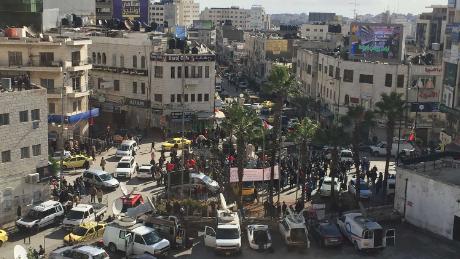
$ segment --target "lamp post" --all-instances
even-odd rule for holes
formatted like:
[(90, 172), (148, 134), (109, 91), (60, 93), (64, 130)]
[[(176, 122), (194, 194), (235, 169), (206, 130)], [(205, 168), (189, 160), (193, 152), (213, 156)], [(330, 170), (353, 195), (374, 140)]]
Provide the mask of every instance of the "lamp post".
[(64, 72), (63, 83), (62, 82), (61, 95), (61, 115), (60, 128), (61, 132), (60, 143), (61, 148), (60, 161), (60, 168), (57, 175), (58, 180), (57, 178), (58, 189), (60, 189), (61, 185), (61, 177), (63, 174), (63, 168), (64, 150), (65, 152), (64, 145), (64, 112), (65, 84), (67, 80), (67, 74), (68, 73)]

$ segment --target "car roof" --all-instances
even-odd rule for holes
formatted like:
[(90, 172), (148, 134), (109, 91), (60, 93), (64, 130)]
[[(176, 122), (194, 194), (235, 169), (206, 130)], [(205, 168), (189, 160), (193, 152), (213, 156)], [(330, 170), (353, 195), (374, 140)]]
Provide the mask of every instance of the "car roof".
[(91, 221), (89, 222), (87, 222), (80, 224), (80, 227), (87, 228), (92, 228), (98, 225), (103, 225), (103, 226), (107, 224), (99, 222)]
[(123, 140), (121, 144), (124, 145), (122, 144), (130, 145), (136, 143), (136, 141), (132, 140), (124, 140), (124, 142)]
[(74, 247), (74, 249), (80, 251), (85, 252), (92, 255), (97, 255), (106, 251), (104, 249), (93, 246), (85, 245), (81, 245), (83, 246), (78, 246)]
[(149, 164), (148, 164), (144, 164), (139, 167), (141, 169), (150, 169), (154, 166)]
[(154, 229), (144, 226), (140, 226), (132, 230), (133, 233), (140, 235), (144, 235), (149, 233), (153, 231)]
[(91, 207), (92, 209), (92, 205), (86, 204), (78, 204), (78, 205), (72, 208), (72, 210), (79, 211), (85, 211), (90, 209)]
[(50, 208), (51, 207), (53, 207), (59, 204), (61, 204), (57, 201), (48, 200), (33, 207), (33, 210), (39, 211), (43, 211)]
[(131, 156), (123, 156), (120, 160), (119, 162), (128, 162), (132, 160), (133, 159), (135, 158)]

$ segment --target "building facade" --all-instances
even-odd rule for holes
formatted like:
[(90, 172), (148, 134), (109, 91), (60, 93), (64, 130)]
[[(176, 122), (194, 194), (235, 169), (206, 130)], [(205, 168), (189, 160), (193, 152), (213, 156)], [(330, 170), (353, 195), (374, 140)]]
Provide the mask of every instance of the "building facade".
[(163, 0), (159, 2), (150, 2), (149, 7), (149, 19), (150, 23), (154, 22), (160, 25), (165, 25), (165, 21), (169, 27), (177, 26), (181, 26), (190, 27), (193, 23), (193, 21), (199, 19), (199, 3), (197, 3), (193, 0)]
[(209, 20), (213, 21), (214, 25), (220, 25), (226, 22), (231, 21), (231, 23), (234, 27), (246, 30), (266, 30), (270, 29), (270, 16), (266, 14), (264, 8), (261, 6), (254, 6), (250, 9), (243, 9), (234, 6), (229, 8), (206, 8), (201, 12), (200, 17), (201, 20)]
[(334, 13), (327, 13), (313, 12), (309, 12), (309, 16), (308, 16), (310, 24), (311, 23), (320, 22), (324, 23), (328, 23), (336, 20), (336, 14)]
[(49, 119), (50, 124), (48, 128), (53, 138), (61, 138), (61, 129), (57, 126), (61, 121), (61, 116), (64, 115), (67, 126), (64, 132), (64, 139), (80, 136), (85, 136), (88, 132), (88, 114), (89, 108), (88, 97), (90, 93), (88, 89), (88, 71), (92, 68), (88, 54), (88, 47), (92, 41), (87, 38), (75, 38), (46, 36), (42, 38), (26, 38), (25, 33), (18, 29), (19, 39), (0, 38), (0, 77), (26, 77), (34, 84), (43, 86), (47, 91)]
[(309, 40), (315, 40), (322, 41), (327, 39), (328, 29), (329, 25), (327, 24), (302, 24), (299, 29), (300, 35), (300, 37)]
[(427, 50), (432, 49), (434, 43), (440, 44), (444, 43), (444, 33), (446, 28), (447, 20), (447, 5), (435, 5), (428, 7), (434, 9), (429, 13), (421, 13), (416, 22), (416, 43), (417, 47), (423, 50)]
[(99, 20), (109, 20), (113, 18), (113, 0), (96, 0), (96, 19)]
[[(49, 197), (49, 183), (45, 178), (49, 176), (48, 171), (48, 131), (47, 116), (48, 110), (46, 89), (40, 87), (33, 84), (25, 83), (20, 91), (18, 87), (18, 82), (12, 81), (12, 90), (8, 91), (0, 90), (0, 135), (4, 138), (0, 143), (0, 224), (8, 223), (16, 220), (18, 205), (25, 211), (27, 205), (38, 202), (47, 200)], [(7, 83), (2, 78), (2, 88), (7, 87)]]

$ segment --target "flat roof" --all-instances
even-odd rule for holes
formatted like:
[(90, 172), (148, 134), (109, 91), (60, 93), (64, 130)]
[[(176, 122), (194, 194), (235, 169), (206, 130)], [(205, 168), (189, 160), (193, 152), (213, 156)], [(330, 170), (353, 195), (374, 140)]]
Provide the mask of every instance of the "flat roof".
[[(460, 186), (460, 160), (450, 160), (446, 159), (442, 160), (431, 161), (414, 165), (406, 166), (402, 167), (405, 171), (423, 176), (446, 184)], [(453, 164), (457, 163), (457, 168), (452, 167), (452, 163)], [(437, 163), (435, 168), (434, 163)], [(395, 169), (398, 171), (398, 168)]]

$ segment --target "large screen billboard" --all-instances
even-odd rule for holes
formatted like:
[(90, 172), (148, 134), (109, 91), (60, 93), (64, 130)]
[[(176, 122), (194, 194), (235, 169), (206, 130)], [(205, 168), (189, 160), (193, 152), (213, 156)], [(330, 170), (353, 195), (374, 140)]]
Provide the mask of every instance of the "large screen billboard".
[(350, 49), (349, 53), (351, 59), (360, 59), (372, 61), (401, 61), (403, 34), (403, 25), (397, 24), (360, 23), (352, 23), (350, 30)]

